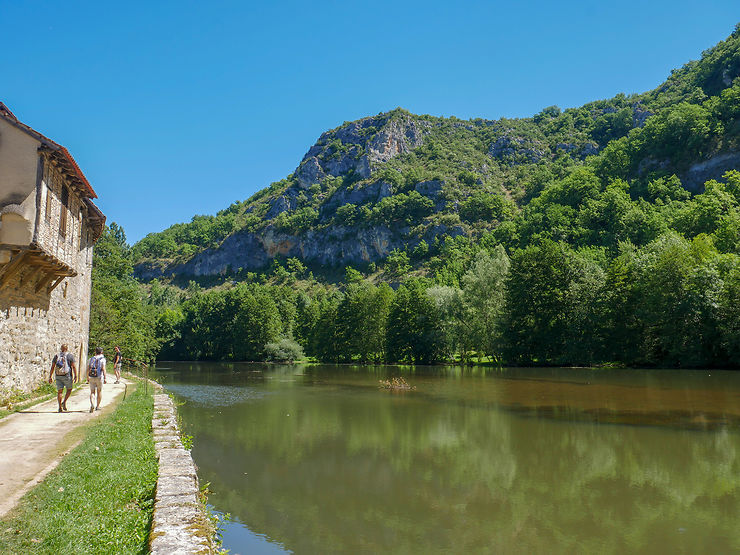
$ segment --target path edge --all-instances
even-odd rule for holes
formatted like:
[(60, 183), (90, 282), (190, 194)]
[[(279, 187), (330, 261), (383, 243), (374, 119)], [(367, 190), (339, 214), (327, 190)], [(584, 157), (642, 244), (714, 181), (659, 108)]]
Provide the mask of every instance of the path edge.
[(157, 555), (182, 553), (193, 554), (213, 554), (218, 552), (214, 543), (215, 530), (201, 498), (198, 478), (195, 464), (189, 451), (184, 448), (179, 429), (176, 409), (172, 398), (164, 392), (161, 384), (148, 380), (155, 389), (154, 398), (154, 410), (152, 420), (152, 430), (159, 466), (152, 522), (149, 539), (149, 546), (152, 554)]

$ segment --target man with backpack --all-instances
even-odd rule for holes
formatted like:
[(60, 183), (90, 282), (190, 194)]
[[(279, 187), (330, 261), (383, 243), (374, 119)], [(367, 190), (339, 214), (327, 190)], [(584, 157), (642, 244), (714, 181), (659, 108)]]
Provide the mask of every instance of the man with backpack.
[[(106, 381), (106, 360), (103, 354), (103, 349), (97, 346), (95, 356), (91, 357), (88, 363), (88, 382), (90, 386), (90, 412), (100, 409), (100, 405), (102, 398), (102, 386)], [(95, 403), (95, 396), (97, 392), (97, 403)]]
[[(49, 378), (49, 383), (53, 382), (53, 375), (56, 379), (57, 393), (58, 406), (59, 404), (58, 412), (67, 412), (66, 402), (71, 394), (74, 382), (78, 380), (75, 358), (72, 354), (67, 352), (68, 348), (67, 344), (62, 344), (60, 352), (53, 357)], [(66, 387), (66, 394), (63, 398), (63, 391)]]

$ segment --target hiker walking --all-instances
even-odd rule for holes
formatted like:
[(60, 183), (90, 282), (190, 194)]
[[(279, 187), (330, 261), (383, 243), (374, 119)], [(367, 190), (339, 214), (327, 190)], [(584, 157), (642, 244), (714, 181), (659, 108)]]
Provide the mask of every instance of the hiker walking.
[[(78, 378), (75, 358), (72, 354), (68, 352), (68, 345), (62, 344), (59, 353), (55, 355), (52, 361), (48, 383), (52, 383), (54, 375), (56, 377), (57, 397), (59, 407), (57, 412), (67, 412), (66, 402), (72, 392), (73, 384)], [(63, 399), (63, 391), (66, 387), (66, 394)]]
[(119, 384), (120, 380), (121, 367), (122, 363), (122, 355), (119, 347), (115, 346), (114, 364), (114, 368), (116, 379), (115, 384)]
[[(103, 349), (97, 346), (95, 356), (91, 357), (88, 363), (88, 376), (87, 380), (90, 387), (90, 412), (100, 409), (100, 405), (102, 398), (102, 386), (106, 381), (106, 360), (103, 354)], [(97, 400), (95, 398), (97, 393)]]

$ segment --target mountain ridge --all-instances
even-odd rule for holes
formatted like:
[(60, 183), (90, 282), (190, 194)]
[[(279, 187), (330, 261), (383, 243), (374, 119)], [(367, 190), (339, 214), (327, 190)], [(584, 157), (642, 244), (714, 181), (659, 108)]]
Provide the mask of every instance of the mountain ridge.
[[(478, 238), (491, 234), (495, 241), (513, 248), (524, 245), (521, 230), (530, 227), (547, 190), (562, 187), (563, 180), (577, 181), (584, 171), (596, 179), (602, 192), (615, 180), (626, 182), (631, 199), (652, 202), (650, 186), (677, 176), (683, 188), (699, 194), (708, 179), (719, 179), (726, 171), (740, 167), (738, 104), (740, 97), (740, 35), (737, 28), (729, 38), (703, 53), (701, 58), (673, 71), (666, 81), (651, 91), (627, 96), (623, 94), (564, 110), (551, 106), (529, 118), (489, 120), (416, 115), (399, 108), (343, 124), (326, 132), (310, 147), (292, 174), (213, 216), (195, 216), (190, 224), (178, 224), (160, 233), (148, 235), (133, 247), (137, 276), (143, 280), (174, 275), (206, 276), (265, 269), (276, 259), (296, 258), (307, 264), (365, 266), (382, 262), (393, 252), (409, 252), (459, 236)], [(527, 238), (553, 234), (544, 224)]]

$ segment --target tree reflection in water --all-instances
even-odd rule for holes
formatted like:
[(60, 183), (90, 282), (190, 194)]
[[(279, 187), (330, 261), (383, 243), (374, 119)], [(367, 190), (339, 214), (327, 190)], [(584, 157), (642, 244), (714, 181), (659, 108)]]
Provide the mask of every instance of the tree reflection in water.
[(194, 455), (202, 482), (211, 482), (213, 506), (296, 552), (600, 552), (731, 552), (740, 550), (740, 431), (740, 376), (715, 371), (711, 380), (706, 373), (624, 372), (555, 369), (494, 372), (435, 369), (403, 374), (416, 390), (391, 394), (378, 388), (378, 380), (400, 375), (398, 367), (273, 367), (202, 365), (195, 371), (184, 364), (164, 375), (164, 383), (186, 402), (180, 409), (186, 432), (195, 436)]

